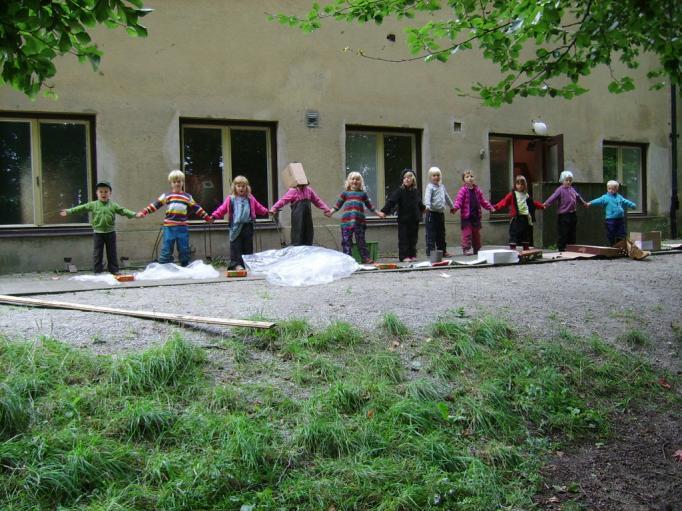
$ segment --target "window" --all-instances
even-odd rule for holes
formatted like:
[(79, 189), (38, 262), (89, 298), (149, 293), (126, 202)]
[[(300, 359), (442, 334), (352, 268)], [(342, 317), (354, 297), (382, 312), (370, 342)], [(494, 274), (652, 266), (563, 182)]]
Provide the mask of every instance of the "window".
[(603, 181), (615, 180), (624, 186), (624, 193), (628, 199), (634, 202), (638, 207), (631, 212), (640, 213), (645, 212), (645, 174), (644, 170), (645, 152), (646, 147), (642, 145), (630, 144), (612, 144), (604, 141), (602, 152), (603, 156)]
[(345, 168), (346, 174), (356, 170), (362, 174), (368, 194), (376, 208), (380, 208), (390, 192), (400, 186), (401, 181), (400, 176), (402, 171), (407, 167), (415, 170), (418, 185), (422, 184), (419, 165), (420, 159), (419, 132), (415, 130), (395, 130), (346, 127), (346, 163)]
[(509, 135), (489, 135), (490, 176), (490, 200), (494, 203), (502, 199), (511, 189), (516, 176), (523, 175), (526, 179), (531, 190), (534, 183), (557, 181), (560, 174), (563, 169), (563, 135), (548, 137)]
[(183, 120), (181, 124), (183, 169), (186, 175), (186, 189), (209, 214), (222, 203), (225, 197), (231, 193), (231, 184), (234, 177), (242, 175), (248, 179), (255, 198), (264, 205), (272, 204), (276, 187), (276, 174), (272, 171), (276, 166), (274, 159), (274, 131), (276, 127), (274, 123), (232, 123), (228, 121), (217, 123), (195, 120)]
[(87, 214), (62, 217), (58, 214), (61, 209), (73, 207), (91, 200), (93, 159), (91, 145), (94, 120), (90, 118), (25, 117), (13, 113), (13, 117), (0, 117), (0, 226), (40, 226), (89, 222)]

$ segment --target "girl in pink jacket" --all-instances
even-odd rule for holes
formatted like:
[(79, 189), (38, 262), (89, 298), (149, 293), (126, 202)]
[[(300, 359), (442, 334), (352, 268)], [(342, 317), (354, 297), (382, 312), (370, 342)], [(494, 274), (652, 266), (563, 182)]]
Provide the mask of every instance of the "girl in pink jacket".
[(228, 268), (239, 270), (244, 269), (243, 255), (253, 254), (254, 222), (257, 216), (267, 216), (269, 212), (267, 208), (260, 204), (251, 193), (251, 189), (247, 178), (243, 176), (236, 176), (233, 181), (230, 195), (225, 200), (210, 216), (215, 219), (226, 218), (229, 224), (230, 262)]
[(475, 183), (475, 178), (472, 170), (465, 170), (462, 175), (462, 180), (464, 184), (460, 189), (454, 202), (453, 212), (460, 209), (461, 221), (461, 244), (464, 255), (468, 255), (477, 254), (481, 247), (481, 240), (480, 236), (482, 212), (481, 207), (482, 207), (492, 212), (496, 210), (491, 203), (485, 199), (480, 189)]

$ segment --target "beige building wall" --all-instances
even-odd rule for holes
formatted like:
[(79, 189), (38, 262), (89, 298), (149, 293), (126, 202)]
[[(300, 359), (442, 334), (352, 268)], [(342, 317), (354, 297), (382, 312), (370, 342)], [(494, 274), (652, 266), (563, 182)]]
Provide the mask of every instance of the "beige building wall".
[[(330, 204), (341, 190), (344, 177), (346, 124), (422, 129), (421, 147), (422, 189), (426, 183), (426, 169), (435, 164), (444, 171), (444, 182), (453, 196), (457, 192), (462, 168), (473, 169), (486, 196), (490, 188), (488, 137), (490, 133), (532, 135), (531, 120), (540, 119), (548, 125), (550, 135), (564, 134), (564, 166), (575, 171), (577, 181), (600, 181), (602, 177), (602, 140), (648, 143), (647, 166), (648, 216), (667, 216), (670, 201), (669, 96), (665, 91), (651, 92), (641, 81), (636, 92), (616, 96), (607, 93), (608, 73), (599, 70), (589, 79), (591, 93), (568, 102), (560, 99), (525, 99), (495, 110), (483, 106), (477, 99), (457, 96), (455, 86), (467, 90), (472, 82), (495, 76), (495, 69), (472, 52), (461, 52), (449, 64), (415, 62), (399, 64), (374, 61), (359, 57), (354, 50), (389, 58), (408, 57), (401, 24), (357, 26), (331, 22), (311, 35), (268, 21), (266, 12), (303, 13), (310, 2), (301, 0), (248, 2), (237, 0), (149, 0), (148, 5), (156, 10), (145, 19), (150, 34), (147, 39), (130, 38), (122, 30), (97, 29), (94, 38), (105, 53), (98, 73), (70, 57), (59, 59), (55, 87), (59, 100), (41, 97), (32, 101), (8, 87), (0, 88), (0, 111), (95, 114), (97, 178), (111, 180), (114, 200), (131, 209), (140, 209), (167, 189), (167, 171), (180, 167), (180, 117), (277, 122), (277, 171), (291, 161), (302, 161), (317, 192)], [(0, 238), (0, 272), (62, 269), (63, 257), (70, 256), (80, 267), (90, 267), (91, 235), (72, 236), (6, 236)], [(161, 211), (142, 220), (118, 219), (119, 255), (140, 262), (149, 261), (162, 218)], [(210, 244), (213, 256), (227, 255), (226, 232), (213, 225), (209, 241), (206, 228), (198, 227), (191, 235), (196, 257), (204, 257)], [(328, 220), (316, 210), (316, 242), (333, 248), (341, 242), (337, 219)], [(382, 253), (397, 253), (397, 231), (391, 223), (369, 227), (368, 239), (379, 240)], [(489, 222), (487, 214), (482, 237), (486, 244), (505, 243), (507, 222), (503, 218)], [(257, 231), (257, 249), (277, 248), (280, 241), (272, 225)], [(447, 236), (449, 246), (459, 245), (459, 219), (450, 215)], [(320, 127), (306, 128), (305, 110), (319, 111)], [(454, 132), (453, 122), (461, 122), (462, 132)], [(396, 43), (387, 39), (388, 33), (396, 34)], [(280, 180), (278, 195), (285, 193)], [(646, 62), (639, 74), (646, 74)]]

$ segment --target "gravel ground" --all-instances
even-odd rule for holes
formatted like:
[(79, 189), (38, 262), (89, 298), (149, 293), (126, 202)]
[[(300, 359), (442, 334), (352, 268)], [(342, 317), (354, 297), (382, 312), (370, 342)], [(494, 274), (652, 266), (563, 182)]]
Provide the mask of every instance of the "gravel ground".
[[(367, 272), (325, 285), (299, 288), (273, 286), (262, 280), (145, 288), (124, 288), (35, 296), (39, 298), (105, 306), (228, 318), (246, 318), (258, 315), (274, 320), (304, 318), (317, 328), (336, 320), (345, 320), (369, 332), (377, 327), (384, 313), (393, 312), (416, 333), (425, 334), (429, 325), (449, 311), (461, 311), (474, 317), (490, 313), (507, 319), (522, 333), (537, 337), (553, 337), (563, 332), (578, 335), (598, 334), (608, 341), (627, 347), (620, 337), (635, 329), (642, 332), (651, 342), (637, 349), (656, 365), (675, 371), (680, 371), (682, 315), (682, 254), (658, 255), (639, 262), (626, 259), (606, 260), (580, 260), (546, 264), (406, 272)], [(101, 353), (138, 351), (162, 342), (175, 332), (199, 344), (209, 344), (230, 335), (230, 329), (208, 325), (181, 326), (154, 321), (94, 313), (0, 305), (0, 332), (11, 338), (29, 339), (44, 335)]]

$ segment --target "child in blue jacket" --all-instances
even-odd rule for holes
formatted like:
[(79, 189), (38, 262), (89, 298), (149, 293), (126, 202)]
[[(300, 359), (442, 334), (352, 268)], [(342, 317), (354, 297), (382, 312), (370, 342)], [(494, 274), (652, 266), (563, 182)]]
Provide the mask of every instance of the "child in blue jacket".
[(608, 241), (612, 245), (626, 237), (625, 224), (625, 208), (634, 209), (638, 206), (634, 203), (625, 198), (618, 193), (619, 185), (617, 181), (611, 180), (607, 182), (607, 193), (598, 198), (591, 201), (586, 204), (587, 207), (597, 205), (605, 207), (605, 221)]

